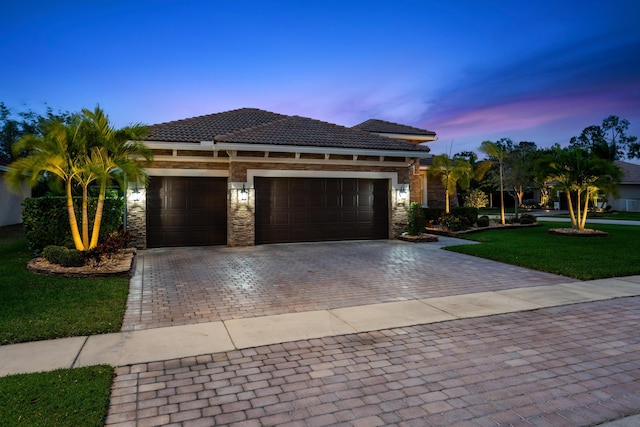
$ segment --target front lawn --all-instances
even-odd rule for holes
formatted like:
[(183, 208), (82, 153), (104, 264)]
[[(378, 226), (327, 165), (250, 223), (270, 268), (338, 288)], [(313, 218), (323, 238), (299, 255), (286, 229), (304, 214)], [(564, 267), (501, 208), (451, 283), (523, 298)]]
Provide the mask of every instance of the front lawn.
[(569, 224), (545, 223), (538, 227), (498, 230), (489, 230), (467, 235), (462, 238), (482, 242), (480, 245), (463, 245), (445, 248), (449, 250), (552, 273), (587, 280), (640, 274), (640, 227), (634, 226), (591, 224), (587, 223), (587, 228), (595, 228), (609, 233), (609, 237), (583, 237), (551, 235), (546, 232), (550, 228), (569, 227)]
[(85, 368), (65, 369), (41, 373), (16, 375), (0, 378), (0, 426), (103, 426), (109, 403), (110, 390), (114, 369), (106, 365), (99, 365)]
[(14, 228), (3, 227), (0, 231), (0, 298), (2, 305), (0, 312), (0, 345), (64, 337), (116, 332), (120, 330), (127, 300), (129, 279), (120, 277), (111, 278), (77, 279), (38, 275), (28, 271), (25, 267), (31, 256), (24, 238), (14, 232)]

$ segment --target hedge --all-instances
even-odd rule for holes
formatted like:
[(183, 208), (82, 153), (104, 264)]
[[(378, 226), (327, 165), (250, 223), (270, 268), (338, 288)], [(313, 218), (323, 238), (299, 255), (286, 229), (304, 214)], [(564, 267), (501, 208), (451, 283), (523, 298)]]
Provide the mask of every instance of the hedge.
[[(46, 246), (52, 245), (63, 246), (74, 249), (65, 197), (53, 197), (28, 198), (24, 201), (23, 206), (22, 219), (25, 231), (25, 235), (30, 249), (39, 255)], [(123, 224), (124, 208), (124, 198), (105, 198), (100, 233), (100, 237), (120, 228)], [(98, 198), (88, 198), (89, 229), (91, 233)], [(79, 226), (81, 228), (81, 197), (74, 197), (74, 205)]]

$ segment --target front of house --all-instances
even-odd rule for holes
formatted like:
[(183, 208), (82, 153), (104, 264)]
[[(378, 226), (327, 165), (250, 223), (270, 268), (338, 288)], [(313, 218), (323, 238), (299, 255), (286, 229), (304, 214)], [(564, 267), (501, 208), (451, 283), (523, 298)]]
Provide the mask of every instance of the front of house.
[(419, 173), (420, 160), (431, 157), (428, 147), (418, 144), (436, 139), (433, 132), (382, 121), (368, 121), (351, 128), (297, 116), (288, 116), (257, 109), (246, 108), (150, 126), (151, 134), (145, 142), (154, 154), (154, 162), (147, 169), (150, 180), (146, 188), (129, 188), (127, 196), (127, 228), (133, 232), (138, 247), (217, 245), (242, 246), (271, 243), (393, 238), (404, 231), (408, 206), (413, 197), (414, 174)]

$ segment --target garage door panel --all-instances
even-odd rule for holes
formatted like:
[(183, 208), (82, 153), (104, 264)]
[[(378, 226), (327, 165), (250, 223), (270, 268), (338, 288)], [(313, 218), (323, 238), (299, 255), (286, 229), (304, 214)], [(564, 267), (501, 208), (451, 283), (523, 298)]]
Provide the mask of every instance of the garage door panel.
[(340, 178), (267, 178), (259, 177), (255, 179), (256, 197), (256, 243), (265, 243), (360, 239), (376, 239), (388, 237), (388, 180)]
[(152, 247), (226, 244), (226, 194), (227, 182), (226, 178), (192, 177), (151, 177), (147, 193), (147, 246)]

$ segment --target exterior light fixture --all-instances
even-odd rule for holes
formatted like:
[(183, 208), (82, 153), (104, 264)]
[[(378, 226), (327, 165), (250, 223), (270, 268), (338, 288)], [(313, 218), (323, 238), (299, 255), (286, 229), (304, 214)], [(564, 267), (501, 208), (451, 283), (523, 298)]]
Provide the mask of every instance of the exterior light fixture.
[(131, 197), (132, 201), (135, 203), (139, 202), (141, 200), (142, 196), (141, 192), (139, 191), (138, 184), (139, 183), (135, 182), (134, 188), (132, 192)]
[(405, 199), (407, 196), (407, 190), (405, 185), (403, 184), (401, 188), (399, 190), (399, 198)]
[(241, 190), (239, 192), (239, 200), (242, 202), (247, 202), (248, 198), (248, 192), (245, 187), (245, 184), (243, 184), (243, 186)]

